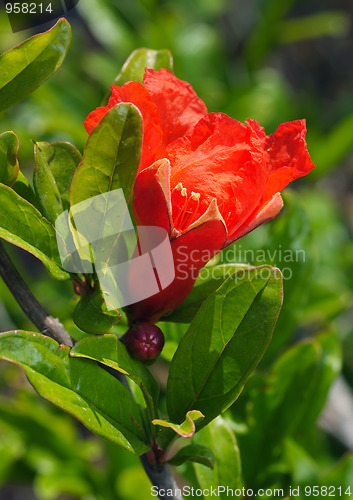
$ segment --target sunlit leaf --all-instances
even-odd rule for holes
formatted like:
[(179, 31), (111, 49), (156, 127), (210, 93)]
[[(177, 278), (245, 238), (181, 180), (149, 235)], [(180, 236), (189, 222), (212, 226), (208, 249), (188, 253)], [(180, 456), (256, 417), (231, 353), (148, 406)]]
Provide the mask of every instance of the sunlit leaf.
[(44, 218), (36, 208), (20, 196), (12, 189), (0, 183), (0, 206), (2, 207), (0, 211), (0, 237), (18, 246), (31, 253), (36, 257), (41, 260), (53, 277), (60, 280), (69, 279), (70, 275), (60, 267), (60, 262), (56, 240), (55, 229), (49, 221)]
[(60, 19), (53, 28), (44, 33), (33, 36), (16, 47), (6, 52), (0, 56), (0, 112), (26, 97), (48, 79), (61, 65), (66, 55), (71, 39), (71, 29), (69, 23), (64, 19)]
[(19, 167), (17, 157), (19, 142), (17, 136), (12, 132), (5, 132), (0, 135), (0, 182), (11, 187), (16, 180), (19, 172)]
[(139, 408), (126, 387), (91, 360), (74, 358), (69, 356), (69, 347), (60, 345), (53, 340), (40, 334), (21, 331), (0, 334), (0, 358), (17, 364), (24, 369), (29, 381), (41, 396), (63, 409), (77, 418), (89, 429), (99, 435), (112, 441), (133, 453), (139, 455), (148, 450), (147, 441)]

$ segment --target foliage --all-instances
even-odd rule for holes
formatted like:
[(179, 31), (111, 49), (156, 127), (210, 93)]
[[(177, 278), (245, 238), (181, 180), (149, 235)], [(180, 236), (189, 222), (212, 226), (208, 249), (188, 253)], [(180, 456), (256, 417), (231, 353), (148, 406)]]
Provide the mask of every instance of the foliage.
[[(31, 483), (38, 499), (75, 498), (115, 499), (150, 498), (150, 487), (137, 458), (156, 442), (163, 448), (174, 445), (165, 458), (191, 486), (206, 488), (227, 485), (231, 488), (283, 488), (286, 497), (291, 486), (333, 486), (347, 488), (353, 481), (352, 455), (344, 443), (339, 444), (318, 425), (332, 383), (341, 372), (353, 387), (352, 273), (353, 265), (351, 234), (353, 221), (347, 210), (351, 199), (343, 184), (352, 180), (347, 156), (352, 150), (352, 98), (336, 80), (338, 106), (333, 113), (324, 89), (315, 90), (316, 72), (298, 53), (318, 42), (335, 44), (335, 37), (344, 37), (348, 27), (342, 12), (306, 11), (300, 2), (253, 2), (245, 14), (238, 3), (147, 0), (120, 2), (84, 0), (77, 5), (78, 19), (72, 19), (74, 41), (68, 53), (71, 36), (69, 24), (62, 19), (51, 30), (30, 39), (0, 57), (7, 69), (0, 80), (1, 121), (0, 140), (0, 237), (26, 252), (7, 246), (37, 296), (54, 316), (58, 316), (77, 342), (72, 351), (35, 332), (2, 283), (0, 287), (2, 333), (0, 337), (0, 357), (21, 366), (37, 393), (60, 408), (49, 405), (31, 392), (20, 371), (10, 363), (0, 362), (0, 383), (0, 484)], [(126, 315), (104, 310), (100, 291), (75, 299), (69, 279), (83, 277), (63, 270), (56, 243), (54, 220), (74, 203), (116, 187), (122, 187), (129, 198), (139, 160), (141, 141), (141, 117), (135, 106), (123, 104), (113, 108), (88, 139), (82, 124), (87, 114), (101, 102), (110, 83), (140, 78), (145, 66), (173, 68), (171, 56), (166, 47), (172, 51), (177, 75), (191, 82), (211, 110), (220, 109), (239, 119), (254, 118), (270, 128), (279, 122), (307, 116), (309, 150), (317, 168), (294, 192), (287, 190), (283, 214), (222, 252), (204, 268), (185, 302), (159, 323), (167, 341), (160, 360), (151, 368), (131, 358), (119, 338), (128, 328)], [(102, 366), (126, 374), (131, 392), (107, 371)], [(14, 37), (26, 38), (23, 33), (2, 38), (3, 50), (12, 46)], [(125, 58), (139, 46), (154, 46), (154, 50), (134, 51), (119, 74)], [(276, 323), (282, 301), (281, 286), (285, 294), (282, 310)], [(67, 58), (52, 80), (45, 82)], [(111, 152), (102, 162), (102, 150)], [(101, 336), (88, 334), (111, 332)]]

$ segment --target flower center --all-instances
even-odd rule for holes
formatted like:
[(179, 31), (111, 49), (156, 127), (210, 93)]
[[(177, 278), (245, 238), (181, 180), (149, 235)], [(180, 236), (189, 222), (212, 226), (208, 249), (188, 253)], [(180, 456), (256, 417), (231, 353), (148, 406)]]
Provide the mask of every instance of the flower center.
[(183, 231), (189, 226), (197, 219), (198, 215), (198, 210), (200, 202), (200, 194), (193, 191), (189, 196), (187, 190), (180, 181), (174, 188), (172, 192), (172, 196), (173, 218), (174, 228), (180, 230), (178, 231)]

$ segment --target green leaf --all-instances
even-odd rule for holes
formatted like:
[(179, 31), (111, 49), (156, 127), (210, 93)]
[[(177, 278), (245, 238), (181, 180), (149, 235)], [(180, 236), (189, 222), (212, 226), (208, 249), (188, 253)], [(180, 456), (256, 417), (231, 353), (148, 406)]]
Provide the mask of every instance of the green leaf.
[(78, 419), (89, 429), (99, 435), (114, 442), (138, 456), (148, 450), (147, 440), (143, 428), (143, 424), (139, 408), (126, 387), (91, 360), (72, 358), (68, 355), (70, 350), (67, 346), (61, 346), (53, 340), (40, 334), (21, 331), (0, 334), (0, 358), (17, 364), (24, 369), (29, 381), (41, 396), (63, 409)]
[(69, 279), (70, 275), (60, 267), (60, 261), (58, 253), (55, 230), (51, 223), (44, 218), (36, 208), (20, 196), (12, 189), (0, 183), (0, 206), (2, 207), (0, 213), (0, 237), (15, 245), (20, 247), (29, 252), (42, 261), (45, 266), (54, 278), (61, 280)]
[(121, 372), (127, 376), (140, 387), (144, 397), (152, 419), (156, 415), (159, 395), (159, 387), (155, 379), (147, 367), (142, 363), (132, 358), (120, 340), (113, 333), (101, 336), (84, 338), (78, 342), (70, 352), (70, 356), (80, 357), (84, 357), (98, 361), (103, 364)]
[(17, 158), (17, 154), (19, 146), (19, 142), (17, 136), (11, 131), (0, 134), (0, 182), (11, 187), (16, 180), (19, 172), (19, 166)]
[(191, 444), (180, 449), (172, 458), (168, 460), (168, 463), (172, 465), (177, 466), (181, 465), (187, 461), (199, 463), (213, 470), (215, 463), (215, 458), (214, 454), (211, 449), (206, 446), (202, 445), (195, 444)]
[(70, 143), (60, 142), (55, 142), (50, 144), (45, 142), (35, 143), (35, 156), (36, 160), (33, 177), (33, 184), (44, 216), (54, 224), (57, 217), (65, 210), (69, 209), (70, 205), (70, 188), (74, 174), (79, 164), (82, 160), (82, 156), (78, 150)]
[(250, 269), (246, 273), (236, 274), (229, 277), (203, 304), (180, 343), (171, 363), (167, 388), (167, 405), (170, 418), (178, 423), (191, 408), (200, 410), (206, 417), (201, 424), (203, 426), (229, 407), (237, 398), (243, 388), (248, 377), (257, 365), (268, 345), (282, 302), (282, 285), (281, 274), (278, 269), (267, 266)]
[[(283, 287), (285, 299), (282, 312), (275, 327), (269, 348), (264, 357), (263, 363), (267, 362), (275, 356), (287, 345), (294, 330), (298, 325), (303, 315), (303, 309), (307, 302), (315, 268), (316, 258), (312, 251), (312, 241), (311, 228), (307, 214), (301, 202), (300, 196), (288, 189), (284, 195), (285, 213), (274, 222), (266, 242), (261, 251), (255, 253), (261, 258), (264, 253), (267, 257), (267, 262), (279, 268), (283, 274)], [(260, 263), (255, 261), (255, 266)]]
[(83, 160), (76, 171), (71, 186), (71, 205), (74, 205), (91, 197), (117, 189), (122, 188), (127, 202), (128, 203), (138, 169), (141, 152), (142, 128), (142, 118), (140, 112), (134, 105), (123, 103), (117, 105), (110, 109), (90, 135), (85, 148)]
[(32, 37), (22, 43), (16, 47), (4, 53), (0, 57), (0, 111), (1, 111), (22, 100), (35, 90), (51, 76), (61, 65), (66, 55), (71, 39), (71, 29), (69, 23), (64, 19), (60, 19), (55, 26), (46, 32)]
[[(209, 468), (204, 467), (204, 465), (194, 464), (195, 473), (200, 486), (203, 490), (207, 489), (227, 486), (234, 490), (242, 486), (240, 453), (235, 436), (225, 420), (219, 416), (195, 435), (193, 439), (197, 444), (205, 446), (214, 451), (215, 459), (215, 465), (213, 471)], [(220, 496), (225, 498), (227, 493), (220, 491)]]
[(17, 177), (17, 178), (13, 185), (11, 186), (14, 191), (22, 198), (26, 200), (31, 204), (36, 207), (38, 202), (36, 198), (35, 194), (28, 180), (25, 176), (20, 170)]
[(312, 390), (312, 394), (309, 401), (307, 401), (307, 407), (301, 425), (310, 430), (310, 426), (314, 426), (326, 403), (329, 391), (333, 382), (340, 373), (342, 368), (342, 348), (340, 340), (335, 332), (329, 331), (316, 336), (315, 341), (319, 344), (320, 352), (320, 356), (317, 367), (312, 373), (312, 379), (315, 385)]
[(93, 293), (82, 296), (73, 313), (73, 320), (78, 327), (85, 332), (92, 334), (106, 333), (112, 329), (115, 324), (119, 322), (121, 316), (117, 310), (108, 310), (100, 289), (96, 289)]
[(239, 271), (249, 269), (251, 266), (240, 264), (221, 264), (223, 265), (207, 266), (202, 269), (198, 277), (192, 290), (183, 303), (170, 314), (162, 318), (163, 321), (182, 323), (189, 323), (192, 321), (201, 305), (208, 297), (212, 293), (223, 284), (226, 279), (232, 274)]
[[(119, 74), (112, 84), (120, 86), (129, 81), (138, 81), (142, 83), (145, 70), (145, 68), (153, 69), (157, 71), (161, 68), (165, 68), (172, 72), (173, 72), (173, 60), (171, 52), (167, 49), (155, 50), (144, 48), (139, 48), (130, 55), (124, 64)], [(108, 102), (111, 93), (109, 89), (103, 100), (102, 106), (105, 106)]]
[(348, 499), (352, 494), (353, 492), (352, 480), (353, 474), (353, 453), (348, 453), (339, 461), (337, 465), (330, 470), (322, 477), (321, 482), (324, 485), (328, 487), (333, 486), (337, 489), (341, 487), (342, 489), (342, 496), (346, 496), (346, 494)]
[(253, 392), (251, 402), (252, 409), (248, 424), (250, 429), (247, 435), (239, 436), (240, 445), (249, 451), (243, 458), (244, 471), (247, 479), (263, 476), (266, 466), (270, 468), (272, 463), (278, 460), (284, 446), (284, 440), (300, 432), (311, 433), (314, 424), (325, 403), (326, 397), (333, 379), (337, 376), (341, 365), (338, 338), (331, 332), (300, 343), (289, 349), (272, 365), (271, 369), (261, 384)]
[(298, 444), (295, 440), (289, 438), (285, 440), (284, 445), (286, 460), (289, 466), (292, 484), (305, 486), (308, 485), (315, 485), (319, 484), (319, 466), (307, 452), (303, 447)]
[(50, 222), (54, 224), (57, 218), (63, 211), (63, 207), (59, 191), (53, 175), (43, 154), (42, 154), (40, 145), (35, 144), (35, 165), (33, 175), (33, 184), (42, 213)]
[(171, 429), (180, 436), (184, 438), (189, 438), (193, 436), (196, 430), (195, 425), (196, 421), (203, 418), (205, 416), (198, 410), (191, 410), (186, 413), (186, 417), (184, 421), (180, 425), (160, 419), (156, 419), (151, 422), (155, 425), (157, 425)]

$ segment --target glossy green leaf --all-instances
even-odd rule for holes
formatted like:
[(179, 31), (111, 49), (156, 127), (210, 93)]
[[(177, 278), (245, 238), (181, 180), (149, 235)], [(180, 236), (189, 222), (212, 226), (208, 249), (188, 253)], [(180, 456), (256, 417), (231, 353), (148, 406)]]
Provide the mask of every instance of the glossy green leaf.
[(142, 118), (140, 112), (134, 105), (122, 103), (115, 106), (106, 114), (90, 135), (85, 148), (83, 160), (74, 175), (71, 187), (71, 205), (74, 205), (91, 197), (117, 189), (122, 188), (128, 203), (139, 165), (141, 151), (142, 129)]
[(19, 172), (19, 166), (17, 158), (17, 154), (19, 146), (19, 142), (17, 136), (12, 132), (5, 132), (0, 135), (0, 182), (11, 187), (16, 180)]
[(77, 418), (89, 429), (97, 434), (114, 442), (129, 451), (138, 455), (148, 450), (147, 440), (143, 428), (143, 424), (139, 408), (126, 387), (91, 360), (74, 358), (69, 356), (69, 347), (60, 345), (53, 340), (40, 334), (21, 331), (16, 331), (0, 334), (0, 358), (17, 364), (24, 369), (30, 382), (40, 395)]
[(51, 223), (44, 218), (36, 208), (20, 196), (12, 189), (0, 183), (0, 206), (2, 207), (0, 213), (0, 237), (18, 246), (31, 253), (40, 260), (41, 260), (53, 277), (60, 280), (70, 279), (70, 275), (60, 267), (60, 261), (57, 247), (55, 230)]
[(91, 334), (101, 334), (109, 332), (115, 324), (119, 322), (121, 316), (117, 310), (108, 310), (100, 289), (97, 289), (92, 294), (88, 294), (81, 297), (73, 313), (73, 319), (76, 325), (82, 330)]
[(142, 363), (132, 358), (125, 347), (115, 334), (107, 334), (96, 337), (88, 337), (79, 341), (70, 352), (70, 356), (83, 357), (95, 360), (120, 372), (129, 377), (133, 382), (139, 386), (142, 392), (152, 419), (156, 415), (159, 396), (159, 386), (155, 379), (147, 367)]
[(59, 191), (55, 181), (54, 177), (42, 152), (40, 144), (35, 144), (35, 165), (33, 175), (33, 184), (42, 213), (50, 222), (54, 224), (57, 218), (63, 211), (63, 207)]
[(33, 36), (16, 47), (4, 53), (0, 57), (0, 112), (26, 97), (48, 79), (61, 65), (66, 55), (71, 39), (71, 29), (69, 23), (64, 19), (60, 19), (53, 28), (44, 33)]
[[(130, 55), (124, 64), (119, 74), (112, 84), (120, 86), (129, 81), (138, 81), (142, 83), (145, 70), (145, 68), (153, 69), (157, 71), (161, 68), (165, 68), (172, 72), (173, 72), (173, 60), (171, 52), (167, 49), (155, 50), (144, 48), (139, 48)], [(104, 98), (102, 105), (106, 105), (109, 99), (111, 93), (109, 90)]]
[(207, 266), (202, 269), (198, 277), (192, 290), (183, 303), (170, 314), (162, 318), (163, 321), (182, 323), (190, 323), (193, 319), (201, 305), (208, 297), (212, 293), (223, 284), (226, 279), (232, 274), (239, 271), (249, 269), (251, 266), (236, 264), (225, 264), (213, 266)]
[(171, 422), (160, 419), (156, 419), (151, 422), (155, 425), (157, 425), (171, 429), (180, 436), (184, 438), (191, 438), (194, 434), (196, 429), (195, 426), (195, 422), (203, 418), (205, 416), (198, 410), (191, 410), (186, 413), (186, 417), (184, 421), (180, 424), (176, 424)]
[(31, 204), (37, 208), (38, 201), (36, 198), (34, 191), (31, 186), (28, 180), (25, 176), (20, 170), (19, 172), (17, 178), (13, 185), (11, 186), (14, 191), (22, 198), (26, 200)]
[(55, 223), (57, 217), (65, 210), (69, 209), (70, 205), (70, 188), (74, 174), (78, 165), (82, 160), (82, 156), (78, 150), (70, 143), (62, 142), (55, 142), (50, 144), (45, 142), (39, 142), (35, 144), (35, 166), (33, 176), (33, 183), (42, 212), (45, 217), (53, 223)]
[[(219, 416), (195, 435), (193, 441), (199, 445), (203, 445), (213, 450), (215, 457), (215, 465), (213, 470), (202, 465), (198, 464), (194, 464), (195, 473), (200, 486), (203, 489), (222, 487), (227, 486), (234, 490), (242, 486), (241, 465), (240, 453), (236, 439), (234, 434), (225, 420)], [(220, 494), (221, 498), (225, 498), (227, 493), (220, 489)]]
[(204, 302), (181, 341), (171, 364), (167, 388), (167, 402), (169, 417), (176, 422), (180, 422), (189, 409), (198, 409), (205, 415), (205, 419), (201, 422), (202, 426), (209, 422), (232, 404), (241, 392), (248, 377), (258, 363), (267, 347), (282, 303), (282, 283), (280, 270), (267, 266), (250, 269), (246, 273), (232, 275)]
[(179, 466), (188, 461), (199, 463), (211, 469), (214, 469), (215, 462), (215, 458), (214, 454), (211, 449), (206, 446), (202, 445), (195, 444), (191, 444), (180, 449), (172, 458), (168, 460), (168, 463), (175, 466)]

